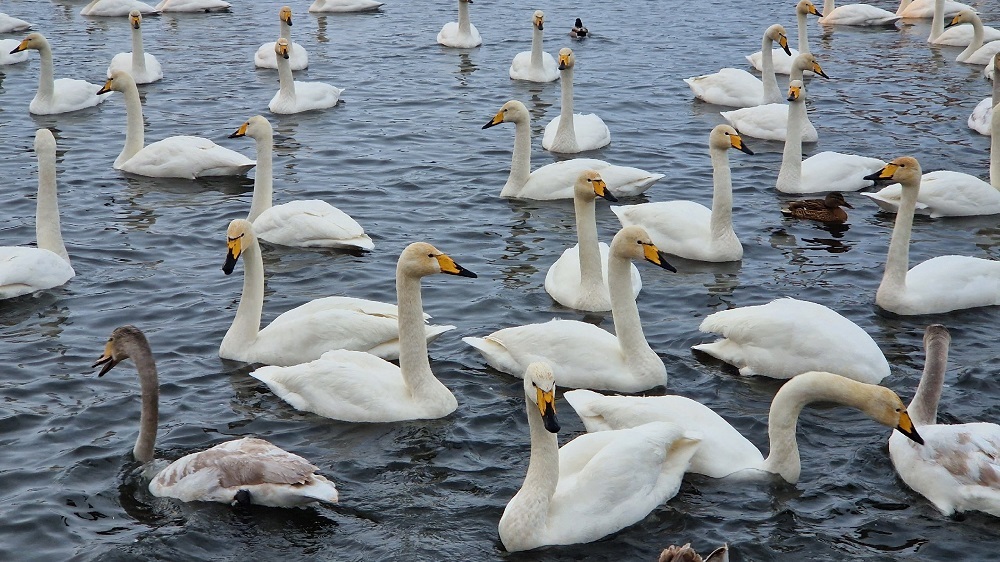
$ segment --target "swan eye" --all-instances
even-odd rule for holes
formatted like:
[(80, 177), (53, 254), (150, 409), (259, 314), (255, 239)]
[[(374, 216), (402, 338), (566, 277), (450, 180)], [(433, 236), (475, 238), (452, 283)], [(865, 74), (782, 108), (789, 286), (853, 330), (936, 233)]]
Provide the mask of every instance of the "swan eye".
[(433, 253), (429, 253), (428, 256), (429, 258), (433, 258), (436, 256)]

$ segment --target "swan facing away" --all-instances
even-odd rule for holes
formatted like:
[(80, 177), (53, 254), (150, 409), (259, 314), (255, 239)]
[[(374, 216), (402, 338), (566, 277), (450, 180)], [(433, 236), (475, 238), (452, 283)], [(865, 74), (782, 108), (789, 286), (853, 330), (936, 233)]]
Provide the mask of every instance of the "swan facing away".
[(315, 13), (323, 13), (330, 12), (334, 13), (347, 12), (354, 12), (377, 11), (384, 3), (371, 0), (315, 0), (310, 6), (308, 11)]
[(273, 144), (273, 130), (269, 121), (259, 114), (246, 121), (230, 138), (248, 136), (256, 141), (257, 161), (252, 204), (247, 220), (253, 223), (255, 233), (258, 238), (274, 244), (299, 247), (322, 248), (349, 248), (372, 250), (374, 245), (371, 239), (354, 219), (339, 209), (322, 200), (299, 200), (272, 206), (273, 184), (272, 160)]
[(574, 184), (582, 171), (589, 170), (598, 171), (612, 194), (618, 197), (637, 195), (643, 192), (664, 176), (637, 168), (610, 164), (601, 160), (586, 158), (569, 159), (543, 166), (532, 172), (530, 159), (531, 145), (530, 113), (522, 102), (510, 99), (482, 129), (487, 129), (505, 122), (513, 122), (515, 126), (515, 137), (510, 174), (499, 196), (544, 200), (574, 198)]
[(762, 42), (763, 61), (760, 79), (742, 69), (724, 68), (717, 73), (684, 79), (696, 97), (706, 102), (721, 105), (737, 107), (749, 107), (772, 103), (779, 103), (783, 100), (775, 76), (772, 51), (772, 43), (777, 42), (782, 50), (790, 54), (785, 28), (776, 23), (765, 30)]
[(472, 0), (458, 0), (458, 22), (450, 22), (445, 24), (437, 36), (437, 43), (445, 46), (457, 48), (471, 48), (476, 47), (482, 44), (482, 40), (477, 28), (470, 22), (468, 5), (472, 3)]
[(161, 65), (154, 55), (144, 52), (141, 31), (142, 14), (134, 9), (129, 15), (129, 20), (131, 29), (132, 51), (128, 53), (120, 53), (114, 56), (107, 70), (107, 77), (111, 77), (113, 72), (117, 70), (128, 71), (138, 85), (154, 82), (163, 78)]
[[(241, 299), (233, 322), (221, 342), (219, 356), (225, 359), (269, 365), (288, 366), (315, 360), (329, 350), (343, 349), (367, 352), (387, 360), (398, 359), (400, 352), (398, 319), (399, 313), (397, 306), (376, 301), (347, 297), (327, 297), (313, 300), (283, 313), (277, 317), (265, 328), (260, 328), (263, 305), (264, 287), (263, 262), (258, 241), (250, 221), (235, 218), (227, 229), (227, 255), (223, 270), (228, 276), (234, 270), (238, 259), (243, 256), (245, 272)], [(425, 328), (427, 342), (431, 341), (455, 326), (430, 325)]]
[(659, 556), (658, 562), (729, 562), (728, 545), (724, 545), (715, 549), (703, 558), (690, 546), (689, 542), (682, 546), (672, 545), (662, 551)]
[(577, 412), (589, 432), (601, 433), (608, 430), (619, 430), (655, 422), (667, 422), (679, 425), (686, 431), (699, 431), (702, 435), (701, 444), (692, 457), (688, 471), (719, 479), (745, 471), (762, 471), (777, 474), (790, 483), (796, 483), (800, 476), (801, 468), (796, 436), (798, 418), (803, 407), (814, 402), (830, 402), (858, 409), (880, 424), (896, 429), (916, 443), (923, 442), (900, 398), (890, 389), (874, 384), (861, 383), (833, 373), (812, 371), (797, 375), (784, 384), (774, 396), (768, 416), (769, 455), (765, 457), (754, 445), (714, 411), (699, 402), (677, 395), (641, 397), (629, 396), (606, 396), (587, 390), (576, 390), (564, 393), (564, 397)]
[[(598, 196), (611, 201), (618, 201), (610, 193), (600, 175), (592, 169), (581, 173), (575, 185), (574, 196), (574, 206), (578, 239), (578, 244), (565, 250), (562, 254), (548, 269), (544, 283), (545, 291), (559, 304), (573, 309), (595, 312), (612, 310), (607, 280), (610, 247), (604, 243), (599, 243), (596, 225), (595, 201)], [(642, 285), (638, 269), (631, 265), (632, 299), (637, 297)]]
[[(205, 451), (189, 454), (171, 463), (152, 477), (148, 487), (153, 496), (174, 498), (184, 501), (209, 501), (244, 505), (253, 504), (276, 507), (301, 507), (321, 501), (335, 503), (339, 500), (335, 484), (316, 472), (319, 468), (302, 458), (261, 439), (246, 437), (219, 444)], [(116, 328), (112, 333), (101, 356), (92, 367), (103, 366), (97, 377), (101, 377), (123, 360), (130, 358), (134, 361), (140, 381), (142, 404), (139, 435), (133, 450), (136, 460), (146, 464), (153, 460), (155, 440), (157, 431), (159, 387), (156, 367), (148, 341), (138, 328), (127, 325)]]
[(172, 12), (191, 13), (202, 12), (206, 13), (211, 12), (215, 12), (228, 11), (232, 5), (222, 0), (163, 0), (156, 6), (156, 10), (163, 12)]
[(738, 368), (741, 375), (747, 376), (756, 375), (786, 379), (807, 371), (835, 371), (844, 376), (862, 382), (876, 384), (890, 373), (889, 365), (875, 341), (859, 326), (823, 305), (785, 297), (763, 305), (741, 307), (717, 312), (706, 317), (699, 327), (699, 331), (722, 334), (722, 338), (714, 342), (695, 345), (692, 349), (704, 352)]
[(398, 301), (399, 367), (366, 352), (342, 350), (328, 351), (317, 360), (288, 367), (264, 367), (252, 372), (252, 376), (266, 383), (273, 392), (299, 410), (308, 411), (333, 419), (356, 422), (386, 422), (417, 419), (431, 419), (447, 416), (457, 409), (457, 398), (434, 376), (429, 364), (420, 290), (421, 277), (440, 273), (475, 278), (475, 274), (455, 263), (451, 258), (428, 243), (412, 243), (401, 253), (397, 264), (396, 279)]
[(127, 122), (125, 145), (114, 163), (114, 169), (149, 177), (167, 177), (193, 179), (200, 177), (215, 176), (242, 175), (255, 165), (254, 161), (239, 153), (220, 146), (206, 138), (191, 136), (173, 136), (145, 146), (141, 103), (136, 83), (127, 71), (115, 71), (97, 94), (115, 91), (121, 92), (125, 99)]
[[(798, 50), (792, 48), (788, 54), (778, 49), (772, 50), (772, 59), (776, 74), (792, 74), (794, 59), (799, 55), (809, 53), (807, 15), (823, 16), (810, 0), (800, 0), (796, 5), (798, 44)], [(759, 71), (763, 71), (763, 61), (762, 50), (745, 57), (751, 65)]]
[(314, 110), (330, 108), (336, 105), (339, 100), (340, 95), (344, 90), (323, 82), (306, 82), (294, 80), (289, 62), (289, 40), (280, 37), (274, 44), (274, 52), (279, 75), (279, 90), (269, 103), (269, 108), (273, 113), (282, 114), (291, 114)]
[(27, 30), (31, 28), (33, 25), (26, 21), (9, 15), (5, 13), (0, 12), (0, 33), (9, 33)]
[(943, 325), (927, 326), (924, 337), (926, 360), (924, 371), (909, 409), (914, 422), (919, 428), (924, 441), (923, 447), (916, 447), (893, 434), (889, 440), (890, 457), (898, 474), (908, 486), (928, 499), (946, 516), (965, 511), (980, 511), (1000, 517), (1000, 425), (993, 423), (937, 424), (937, 409), (946, 371), (950, 334)]
[(50, 45), (43, 35), (37, 32), (30, 34), (17, 45), (10, 53), (12, 55), (30, 49), (39, 51), (40, 61), (39, 87), (29, 106), (29, 113), (43, 115), (65, 113), (95, 106), (106, 100), (107, 96), (96, 95), (102, 86), (81, 80), (62, 78), (55, 80), (53, 76), (53, 57)]
[(92, 0), (81, 10), (80, 14), (86, 16), (119, 17), (129, 15), (131, 11), (136, 10), (143, 14), (154, 14), (160, 11), (159, 9), (144, 3), (137, 0)]
[(660, 358), (650, 347), (644, 336), (636, 301), (632, 295), (632, 281), (631, 260), (645, 260), (667, 270), (674, 270), (640, 226), (623, 227), (612, 241), (608, 262), (608, 282), (615, 335), (584, 321), (557, 320), (502, 329), (482, 338), (466, 336), (463, 341), (477, 349), (489, 365), (498, 370), (514, 376), (523, 376), (527, 365), (536, 361), (544, 361), (549, 364), (564, 387), (614, 390), (622, 392), (638, 392), (666, 384), (666, 367)]
[(783, 215), (796, 218), (835, 224), (843, 224), (848, 220), (848, 214), (840, 207), (853, 208), (844, 198), (840, 192), (831, 192), (823, 199), (813, 199), (793, 201), (789, 203), (787, 207), (780, 209)]
[(61, 235), (56, 183), (56, 141), (49, 129), (37, 129), (34, 144), (38, 165), (38, 185), (35, 226), (37, 247), (0, 246), (0, 300), (27, 294), (63, 285), (75, 275)]
[(818, 23), (826, 25), (871, 26), (892, 26), (902, 17), (894, 13), (868, 4), (849, 4), (835, 7), (835, 0), (824, 0), (823, 16), (818, 19)]
[(901, 185), (902, 193), (890, 242), (884, 274), (876, 295), (875, 303), (886, 310), (901, 315), (930, 314), (1000, 304), (1000, 261), (990, 260), (958, 255), (939, 256), (922, 262), (908, 271), (909, 248), (913, 219), (921, 183), (921, 169), (918, 161), (911, 157), (902, 157), (894, 160), (881, 170), (869, 176), (868, 179), (897, 182)]
[[(280, 37), (285, 39), (289, 42), (288, 55), (288, 62), (291, 70), (302, 70), (308, 67), (308, 53), (305, 48), (291, 39), (292, 13), (290, 6), (282, 6), (279, 11)], [(261, 45), (255, 53), (254, 61), (256, 68), (277, 68), (277, 57), (275, 53), (275, 42), (269, 42)]]
[(558, 448), (557, 433), (560, 429), (555, 412), (555, 380), (552, 369), (542, 361), (529, 364), (523, 375), (531, 448), (527, 471), (522, 486), (505, 508), (499, 523), (499, 534), (504, 547), (510, 552), (527, 550), (547, 545), (560, 545), (592, 542), (641, 520), (657, 507), (677, 494), (685, 469), (701, 438), (699, 433), (683, 431), (677, 424), (657, 422), (629, 429), (584, 434)]
[(718, 125), (712, 131), (709, 138), (709, 148), (713, 170), (713, 200), (711, 210), (693, 201), (682, 200), (610, 207), (623, 225), (639, 225), (646, 229), (654, 243), (665, 252), (689, 259), (713, 262), (737, 261), (742, 259), (743, 248), (733, 228), (732, 217), (732, 186), (728, 155), (729, 148), (753, 155), (736, 130), (728, 125)]
[(543, 39), (544, 13), (540, 10), (535, 10), (532, 20), (533, 28), (532, 50), (518, 53), (513, 60), (509, 70), (510, 79), (538, 82), (549, 82), (559, 79), (559, 69), (554, 58), (548, 53), (543, 51)]
[(562, 48), (559, 52), (558, 67), (561, 72), (561, 103), (560, 114), (546, 125), (543, 136), (542, 145), (546, 150), (559, 153), (576, 153), (600, 148), (607, 145), (612, 141), (610, 131), (601, 118), (594, 114), (573, 114), (573, 76), (575, 64), (575, 56), (570, 48)]

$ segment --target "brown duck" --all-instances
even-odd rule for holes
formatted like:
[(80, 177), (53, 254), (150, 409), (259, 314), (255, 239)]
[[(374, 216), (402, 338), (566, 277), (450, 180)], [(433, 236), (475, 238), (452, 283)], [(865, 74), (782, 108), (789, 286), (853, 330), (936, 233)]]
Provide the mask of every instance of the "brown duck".
[(810, 199), (790, 202), (787, 208), (781, 208), (782, 215), (798, 218), (838, 224), (846, 222), (848, 217), (847, 212), (840, 207), (854, 208), (844, 198), (840, 192), (831, 192), (823, 199)]

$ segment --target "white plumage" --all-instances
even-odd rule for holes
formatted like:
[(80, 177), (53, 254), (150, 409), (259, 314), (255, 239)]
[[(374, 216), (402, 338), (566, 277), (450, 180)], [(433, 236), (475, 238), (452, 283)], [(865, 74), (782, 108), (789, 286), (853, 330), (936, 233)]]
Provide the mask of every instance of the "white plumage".
[(114, 71), (127, 71), (138, 85), (154, 82), (163, 78), (163, 72), (160, 64), (154, 55), (144, 52), (142, 39), (141, 28), (142, 17), (140, 12), (133, 10), (129, 15), (133, 51), (126, 53), (120, 53), (114, 56), (107, 70), (107, 77), (111, 77)]
[(542, 143), (544, 149), (560, 153), (576, 153), (600, 148), (609, 144), (611, 140), (610, 131), (601, 118), (594, 114), (579, 114), (573, 112), (573, 77), (575, 65), (575, 56), (570, 48), (564, 48), (559, 51), (558, 63), (561, 74), (561, 101), (560, 114), (545, 126)]
[(289, 41), (281, 37), (274, 45), (274, 50), (279, 76), (279, 90), (269, 103), (269, 108), (272, 112), (280, 114), (291, 114), (314, 110), (330, 108), (336, 105), (339, 100), (340, 95), (344, 90), (323, 82), (303, 82), (294, 80), (289, 62)]
[(457, 48), (471, 48), (476, 47), (482, 44), (482, 39), (478, 30), (470, 21), (468, 8), (469, 0), (458, 0), (458, 12), (459, 10), (458, 22), (452, 22), (446, 23), (437, 35), (437, 42), (442, 45)]
[[(291, 70), (302, 70), (308, 67), (308, 53), (305, 48), (291, 39), (292, 15), (290, 7), (284, 5), (279, 11), (280, 37), (288, 41), (288, 63)], [(277, 59), (281, 55), (276, 55), (276, 42), (268, 42), (261, 45), (255, 53), (254, 61), (256, 68), (264, 68), (277, 69)]]
[(543, 37), (544, 13), (539, 10), (533, 13), (533, 35), (531, 51), (526, 51), (518, 53), (513, 60), (509, 70), (510, 79), (538, 82), (549, 82), (559, 79), (559, 70), (555, 60), (549, 53), (543, 51)]

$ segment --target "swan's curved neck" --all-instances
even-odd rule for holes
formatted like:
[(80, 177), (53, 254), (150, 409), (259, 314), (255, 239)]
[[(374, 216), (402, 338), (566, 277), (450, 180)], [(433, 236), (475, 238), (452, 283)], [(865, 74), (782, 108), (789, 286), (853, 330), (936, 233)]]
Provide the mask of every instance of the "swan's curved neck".
[(38, 164), (38, 191), (36, 203), (36, 239), (38, 248), (48, 250), (60, 256), (69, 263), (70, 260), (61, 235), (60, 220), (58, 207), (56, 177), (56, 156), (54, 148), (50, 151), (44, 148), (37, 156)]
[(574, 198), (574, 205), (578, 242), (578, 250), (580, 273), (580, 288), (582, 294), (599, 294), (602, 290), (604, 283), (596, 222), (596, 207), (594, 199), (590, 198), (586, 199), (578, 196)]
[(459, 12), (458, 30), (459, 34), (466, 35), (471, 34), (471, 26), (469, 14), (468, 3), (460, 0), (458, 4)]
[[(614, 328), (622, 354), (630, 368), (642, 364), (651, 359), (660, 360), (645, 339), (637, 304), (632, 289), (632, 269), (630, 260), (610, 253), (608, 267), (608, 282)], [(641, 370), (633, 368), (633, 372)]]
[(143, 74), (146, 72), (146, 68), (144, 54), (142, 39), (141, 28), (132, 27), (132, 35), (131, 33), (132, 45), (131, 68), (133, 76)]
[(560, 120), (558, 128), (556, 133), (556, 137), (567, 137), (576, 140), (573, 112), (573, 67), (569, 66), (561, 71), (561, 99)]
[(530, 435), (531, 448), (526, 476), (520, 489), (508, 505), (501, 520), (502, 535), (523, 539), (534, 536), (541, 530), (546, 528), (546, 521), (550, 503), (558, 485), (559, 475), (559, 455), (557, 435), (546, 430), (537, 407), (532, 401), (526, 399), (526, 405)]
[(406, 274), (397, 267), (396, 278), (396, 285), (398, 304), (398, 320), (400, 349), (399, 356), (400, 372), (407, 386), (414, 397), (419, 397), (431, 394), (436, 395), (444, 386), (434, 376), (431, 370), (428, 357), (421, 296), (420, 278)]
[(712, 147), (710, 153), (713, 169), (713, 200), (710, 225), (713, 242), (726, 237), (736, 237), (732, 222), (732, 207), (733, 203), (731, 175), (727, 150), (718, 148)]
[(782, 161), (777, 180), (776, 189), (781, 192), (792, 193), (798, 192), (801, 182), (802, 154), (802, 133), (806, 112), (804, 98), (789, 103), (786, 137), (783, 152)]
[(533, 25), (533, 35), (530, 62), (531, 68), (535, 70), (543, 70), (543, 31)]
[(797, 19), (798, 45), (799, 54), (810, 53), (808, 42), (807, 29), (808, 29), (807, 20), (807, 14), (804, 12), (797, 12)]
[(925, 341), (926, 356), (923, 373), (913, 398), (907, 409), (911, 419), (915, 425), (926, 425), (936, 423), (938, 405), (942, 390), (947, 363), (949, 347), (948, 338), (932, 336)]
[(273, 173), (272, 164), (273, 142), (273, 133), (269, 133), (255, 140), (256, 146), (257, 161), (251, 207), (247, 219), (251, 223), (262, 213), (273, 206)]
[(52, 100), (54, 93), (54, 84), (53, 61), (51, 47), (47, 42), (43, 42), (38, 48), (40, 59), (40, 66), (39, 83), (37, 95), (38, 99)]
[(973, 39), (966, 49), (959, 54), (956, 60), (960, 61), (964, 61), (983, 46), (984, 40), (984, 28), (981, 20), (975, 13), (972, 18), (973, 34)]
[(937, 39), (940, 35), (944, 33), (944, 10), (945, 0), (935, 0), (931, 30), (929, 38), (929, 42)]
[(141, 410), (139, 435), (132, 452), (137, 460), (144, 463), (153, 460), (158, 418), (158, 401), (159, 391), (157, 371), (151, 351), (147, 345), (137, 345), (128, 353), (135, 363), (140, 381), (141, 391)]
[(877, 292), (877, 300), (883, 295), (899, 295), (904, 293), (908, 266), (908, 253), (919, 185), (919, 178), (915, 185), (908, 183), (903, 184), (900, 203), (898, 208), (889, 246), (883, 278)]
[(831, 12), (835, 9), (835, 0), (824, 0), (823, 7), (823, 16), (829, 16)]
[(515, 121), (515, 135), (510, 174), (502, 192), (501, 196), (515, 195), (527, 182), (530, 177), (531, 132), (529, 119)]
[(296, 95), (293, 75), (289, 61), (282, 56), (276, 55), (279, 78), (279, 93), (282, 98), (290, 99), (294, 100)]
[(244, 263), (244, 279), (241, 298), (233, 322), (223, 339), (222, 346), (234, 349), (245, 349), (251, 347), (258, 336), (262, 313), (264, 293), (264, 275), (262, 258), (258, 240), (255, 237), (244, 235), (244, 248), (241, 255)]
[(765, 34), (762, 41), (761, 56), (761, 76), (764, 92), (763, 104), (774, 103), (781, 103), (781, 93), (777, 81), (774, 69), (773, 56), (773, 40), (769, 36)]
[(142, 107), (137, 87), (133, 84), (122, 92), (125, 102), (127, 118), (127, 124), (125, 144), (122, 151), (114, 163), (115, 167), (119, 167), (131, 158), (144, 147), (144, 129)]

